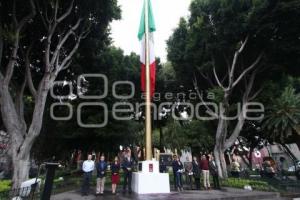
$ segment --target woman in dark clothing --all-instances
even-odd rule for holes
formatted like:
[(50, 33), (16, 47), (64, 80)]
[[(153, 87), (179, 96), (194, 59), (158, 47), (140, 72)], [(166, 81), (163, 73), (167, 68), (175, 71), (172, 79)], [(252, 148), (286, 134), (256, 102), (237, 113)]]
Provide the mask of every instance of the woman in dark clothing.
[(176, 187), (179, 192), (180, 190), (183, 191), (182, 181), (183, 165), (178, 157), (177, 157), (175, 161), (173, 161), (173, 172), (175, 173), (176, 177)]
[(199, 190), (200, 190), (200, 177), (201, 173), (199, 164), (197, 160), (197, 157), (195, 156), (194, 155), (192, 163), (193, 167), (193, 172), (195, 183), (196, 189)]
[(120, 168), (120, 164), (118, 158), (119, 157), (115, 157), (114, 161), (111, 165), (111, 173), (112, 189), (112, 194), (116, 194), (117, 184), (119, 184), (120, 178), (119, 174)]

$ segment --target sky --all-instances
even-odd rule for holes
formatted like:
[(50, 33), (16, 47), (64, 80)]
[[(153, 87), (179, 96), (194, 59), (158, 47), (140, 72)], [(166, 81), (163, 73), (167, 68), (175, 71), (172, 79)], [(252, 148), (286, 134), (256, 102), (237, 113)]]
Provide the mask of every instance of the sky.
[[(177, 26), (179, 22), (180, 17), (186, 17), (189, 15), (189, 11), (188, 11), (191, 0), (151, 0), (157, 30), (154, 35), (155, 39), (155, 51), (156, 57), (160, 57), (162, 62), (166, 62), (167, 57), (166, 44), (166, 40), (171, 36), (173, 31)], [(121, 6), (122, 12), (122, 19), (117, 21), (113, 21), (111, 25), (111, 29), (113, 42), (114, 45), (123, 49), (125, 54), (127, 55), (133, 52), (140, 54), (140, 44), (138, 40), (137, 36), (140, 20), (142, 6), (143, 0), (118, 0), (118, 4)]]

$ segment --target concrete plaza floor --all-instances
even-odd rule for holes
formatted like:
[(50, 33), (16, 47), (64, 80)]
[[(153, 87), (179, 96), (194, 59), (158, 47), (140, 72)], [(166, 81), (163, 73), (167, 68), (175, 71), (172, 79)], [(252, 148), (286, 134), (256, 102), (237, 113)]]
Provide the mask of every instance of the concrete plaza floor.
[(112, 195), (110, 191), (106, 191), (106, 193), (102, 196), (96, 196), (92, 194), (82, 197), (78, 191), (72, 191), (55, 195), (50, 200), (131, 200), (129, 199), (138, 200), (197, 200), (255, 200), (279, 200), (284, 198), (280, 198), (278, 193), (270, 192), (251, 191), (239, 189), (229, 188), (225, 188), (221, 190), (198, 191), (194, 190), (186, 190), (182, 192), (172, 192), (169, 194), (152, 194), (146, 195), (128, 194), (124, 194), (120, 193), (116, 195)]

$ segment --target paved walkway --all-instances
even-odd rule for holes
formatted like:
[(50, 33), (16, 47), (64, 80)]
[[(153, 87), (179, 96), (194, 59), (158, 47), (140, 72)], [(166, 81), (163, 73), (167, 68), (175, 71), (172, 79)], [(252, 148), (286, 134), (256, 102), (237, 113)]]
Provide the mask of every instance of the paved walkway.
[(187, 190), (179, 193), (177, 192), (172, 192), (169, 194), (155, 194), (147, 195), (127, 194), (123, 195), (122, 193), (115, 195), (111, 195), (109, 190), (103, 196), (99, 196), (91, 195), (82, 197), (78, 191), (72, 191), (55, 195), (50, 200), (130, 200), (128, 199), (137, 200), (159, 200), (157, 199), (166, 200), (225, 200), (272, 200), (277, 200), (281, 199), (277, 193), (264, 192), (254, 191), (250, 191), (239, 189), (227, 188), (221, 191), (217, 190), (203, 191), (194, 191), (196, 190), (191, 191)]

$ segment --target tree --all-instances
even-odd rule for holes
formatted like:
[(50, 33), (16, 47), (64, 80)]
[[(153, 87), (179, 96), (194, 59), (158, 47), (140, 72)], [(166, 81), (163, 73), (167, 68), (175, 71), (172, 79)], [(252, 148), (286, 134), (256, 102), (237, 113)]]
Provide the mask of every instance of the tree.
[[(218, 167), (218, 171), (221, 177), (227, 177), (227, 169), (225, 160), (224, 155), (225, 150), (232, 146), (238, 137), (242, 129), (246, 119), (246, 111), (247, 107), (245, 105), (250, 101), (256, 97), (259, 91), (256, 91), (252, 96), (251, 94), (255, 77), (258, 70), (253, 71), (248, 80), (245, 79), (246, 86), (242, 98), (242, 110), (238, 114), (238, 121), (233, 129), (232, 133), (229, 133), (228, 124), (229, 123), (227, 118), (230, 112), (230, 100), (232, 97), (233, 90), (237, 85), (244, 77), (250, 71), (258, 65), (261, 59), (263, 54), (260, 54), (254, 62), (248, 67), (239, 74), (237, 79), (234, 79), (236, 64), (239, 55), (243, 50), (247, 41), (247, 39), (242, 45), (240, 49), (235, 52), (234, 59), (231, 66), (228, 67), (229, 70), (227, 75), (229, 78), (227, 87), (221, 83), (219, 78), (216, 72), (215, 68), (213, 69), (215, 78), (224, 95), (222, 100), (219, 106), (219, 113), (217, 114), (208, 107), (207, 108), (210, 113), (214, 113), (214, 115), (218, 118), (218, 122), (216, 134), (214, 153), (216, 159), (216, 163)], [(196, 83), (195, 81), (195, 87), (203, 103), (206, 103), (202, 98)]]
[[(197, 56), (198, 58), (192, 61), (195, 68), (199, 68), (200, 74), (208, 80), (210, 85), (216, 84), (222, 92), (222, 97), (218, 112), (218, 114), (213, 111), (206, 105), (207, 110), (218, 119), (218, 123), (216, 132), (215, 147), (214, 152), (220, 177), (227, 177), (226, 163), (224, 156), (225, 150), (231, 146), (236, 140), (242, 128), (245, 121), (245, 109), (238, 113), (238, 120), (230, 135), (228, 128), (229, 123), (225, 116), (229, 116), (231, 102), (234, 94), (233, 92), (243, 80), (246, 84), (242, 94), (242, 105), (246, 104), (258, 94), (252, 94), (253, 84), (258, 70), (255, 70), (263, 57), (263, 51), (253, 55), (246, 59), (246, 55), (245, 50), (248, 43), (252, 38), (246, 26), (239, 26), (247, 22), (248, 18), (244, 16), (250, 11), (251, 6), (241, 2), (228, 2), (214, 1), (210, 2), (206, 1), (193, 1), (190, 8), (191, 10), (190, 26), (189, 31), (191, 36), (185, 48), (188, 53), (186, 57), (190, 59)], [(194, 83), (195, 90), (197, 91), (199, 98), (204, 104), (205, 102), (200, 93), (196, 78), (195, 78)], [(229, 19), (234, 13), (238, 13), (237, 20), (231, 23)], [(217, 74), (217, 70), (222, 73), (224, 78), (220, 79)], [(234, 27), (239, 27), (239, 31), (228, 31)], [(213, 76), (209, 76), (211, 68), (213, 72)], [(193, 76), (196, 77), (196, 70)], [(242, 58), (245, 62), (241, 63)], [(178, 29), (182, 28), (180, 25)]]
[[(93, 40), (92, 44), (98, 45), (86, 47), (90, 51), (80, 49), (79, 52), (73, 62), (75, 66), (74, 75), (62, 74), (67, 76), (67, 81), (74, 82), (77, 76), (87, 73), (102, 74), (108, 76), (108, 86), (111, 87), (115, 81), (131, 81), (136, 86), (135, 95), (132, 99), (116, 99), (110, 91), (106, 98), (102, 99), (108, 107), (108, 123), (105, 127), (99, 128), (84, 128), (79, 126), (75, 114), (69, 121), (57, 121), (52, 119), (50, 115), (50, 106), (47, 106), (43, 127), (40, 136), (36, 142), (32, 154), (36, 160), (41, 161), (54, 155), (58, 160), (68, 160), (71, 152), (75, 149), (80, 149), (84, 154), (93, 151), (98, 151), (110, 156), (116, 155), (119, 150), (119, 145), (141, 144), (143, 140), (142, 130), (143, 126), (141, 122), (133, 120), (125, 121), (119, 121), (114, 119), (112, 112), (110, 112), (114, 103), (132, 103), (134, 104), (140, 100), (139, 87), (140, 74), (139, 69), (140, 65), (139, 56), (134, 53), (127, 55), (120, 49), (110, 45), (102, 48), (102, 38), (97, 36), (94, 38), (89, 37), (82, 43), (83, 47), (91, 42), (86, 40)], [(91, 109), (87, 108), (81, 110), (81, 114), (82, 118), (86, 124), (93, 124), (102, 123), (101, 119), (103, 119), (104, 114), (103, 110)], [(85, 87), (87, 91), (86, 95), (98, 94), (103, 83), (101, 79), (87, 79)], [(59, 100), (55, 99), (49, 99), (46, 104), (50, 105), (54, 102), (67, 102), (72, 104), (73, 109), (77, 109), (79, 104), (87, 101), (76, 97), (78, 94), (74, 91), (74, 99), (63, 99)], [(131, 92), (129, 87), (120, 85), (115, 88), (117, 95), (127, 95)], [(58, 106), (55, 110), (55, 116), (64, 116), (69, 111)], [(55, 93), (59, 96), (65, 95), (64, 91), (60, 91), (65, 87), (55, 87)], [(136, 115), (130, 111), (123, 116)], [(98, 102), (98, 100), (88, 100), (94, 102)], [(72, 87), (77, 88), (76, 83)], [(43, 147), (47, 144), (47, 148)]]
[[(179, 27), (175, 30), (173, 36), (168, 40), (169, 58), (173, 66), (177, 66), (180, 70), (176, 75), (182, 77), (186, 76), (190, 77), (194, 76), (194, 85), (201, 102), (207, 101), (202, 97), (200, 89), (207, 90), (210, 88), (215, 88), (222, 94), (221, 103), (218, 109), (219, 113), (215, 114), (209, 106), (206, 106), (206, 110), (217, 119), (216, 144), (214, 152), (216, 159), (220, 177), (227, 177), (226, 163), (224, 157), (224, 151), (232, 145), (239, 135), (245, 122), (244, 114), (245, 110), (241, 110), (236, 121), (223, 119), (219, 116), (229, 116), (236, 111), (233, 107), (239, 102), (243, 105), (257, 97), (263, 88), (259, 87), (268, 79), (279, 77), (282, 71), (297, 71), (297, 68), (286, 63), (298, 63), (298, 59), (294, 57), (298, 52), (298, 45), (291, 43), (295, 40), (298, 44), (297, 34), (299, 22), (289, 21), (289, 25), (283, 23), (282, 19), (287, 16), (298, 16), (300, 13), (293, 8), (299, 8), (299, 1), (293, 1), (286, 2), (276, 1), (240, 1), (214, 0), (210, 1), (202, 0), (193, 0), (190, 7), (191, 14), (187, 23), (181, 20)], [(278, 52), (290, 52), (292, 60), (288, 61), (284, 55), (278, 55)], [(293, 46), (292, 53), (286, 48), (288, 44)], [(274, 73), (270, 73), (266, 74), (262, 73), (266, 68)], [(177, 35), (184, 32), (184, 36), (181, 41)], [(190, 81), (183, 84), (190, 85)], [(185, 70), (187, 65), (189, 70)], [(176, 40), (180, 41), (177, 45)], [(181, 55), (176, 57), (172, 55)]]
[[(30, 0), (29, 5), (24, 7), (20, 1), (6, 2), (1, 5), (3, 10), (12, 10), (11, 17), (4, 16), (1, 23), (0, 48), (2, 55), (4, 52), (8, 55), (6, 59), (1, 61), (0, 82), (0, 102), (2, 119), (7, 132), (10, 136), (11, 140), (10, 145), (11, 145), (13, 166), (13, 188), (18, 188), (22, 182), (27, 179), (30, 166), (30, 152), (35, 140), (39, 136), (42, 126), (45, 107), (48, 94), (60, 72), (70, 67), (72, 59), (76, 53), (82, 40), (91, 32), (95, 32), (97, 26), (100, 6), (99, 2), (91, 1), (85, 3), (78, 1), (38, 1), (35, 3)], [(107, 28), (107, 23), (112, 20), (114, 16), (110, 15), (103, 22)], [(33, 107), (31, 114), (27, 113), (25, 107)], [(2, 45), (6, 48), (2, 52)], [(112, 5), (116, 6), (115, 0)], [(37, 30), (32, 32), (30, 29)], [(28, 86), (29, 92), (26, 91)], [(32, 61), (36, 58), (36, 62)], [(24, 77), (23, 80), (19, 77)]]

